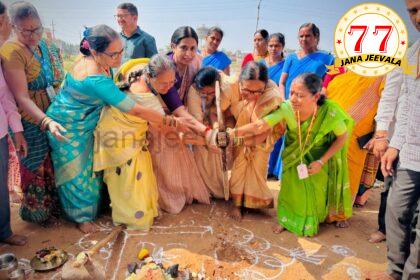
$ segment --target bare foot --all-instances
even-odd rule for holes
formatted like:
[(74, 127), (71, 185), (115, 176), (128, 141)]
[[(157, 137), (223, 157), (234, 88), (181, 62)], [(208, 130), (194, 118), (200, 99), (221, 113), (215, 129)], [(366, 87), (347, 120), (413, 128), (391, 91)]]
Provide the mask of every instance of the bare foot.
[(363, 279), (370, 280), (395, 280), (395, 278), (394, 278), (385, 272), (371, 271), (365, 273), (365, 278)]
[(231, 212), (229, 214), (230, 218), (231, 218), (236, 221), (241, 221), (242, 217), (241, 211), (241, 207), (233, 206)]
[(273, 226), (273, 233), (278, 234), (279, 234), (284, 231), (285, 231), (285, 228), (279, 224), (275, 224), (277, 225)]
[(367, 240), (371, 243), (379, 243), (386, 240), (386, 238), (385, 234), (380, 231), (377, 231), (371, 234), (369, 239)]
[(11, 234), (13, 235), (8, 238), (7, 239), (0, 241), (9, 245), (16, 246), (24, 246), (27, 242), (27, 238), (24, 236), (15, 234)]
[(348, 221), (346, 220), (342, 221), (337, 221), (335, 225), (336, 225), (337, 228), (348, 228), (350, 225)]
[(98, 227), (92, 222), (85, 222), (77, 225), (77, 226), (82, 232), (86, 234), (91, 233), (97, 232), (98, 231)]

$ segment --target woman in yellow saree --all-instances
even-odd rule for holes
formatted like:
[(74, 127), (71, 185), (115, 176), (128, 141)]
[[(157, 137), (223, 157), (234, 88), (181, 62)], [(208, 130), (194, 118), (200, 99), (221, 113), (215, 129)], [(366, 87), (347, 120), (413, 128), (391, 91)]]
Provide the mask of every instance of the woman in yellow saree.
[[(192, 153), (185, 144), (188, 140), (192, 140), (196, 134), (191, 132), (185, 133), (185, 137), (182, 140), (178, 131), (173, 128), (169, 128), (159, 129), (150, 125), (149, 130), (148, 140), (150, 144), (149, 149), (152, 159), (154, 173), (156, 177), (158, 193), (158, 204), (160, 209), (172, 214), (178, 214), (187, 204), (191, 204), (195, 200), (201, 203), (210, 204), (209, 194), (198, 170)], [(139, 71), (145, 67), (141, 60), (136, 59), (125, 63), (117, 77), (121, 80), (126, 81), (125, 77), (129, 76), (131, 71), (131, 76), (136, 79), (129, 87), (130, 92), (135, 93), (141, 104), (147, 107), (165, 114), (164, 107), (166, 107), (163, 99), (170, 91), (174, 84), (176, 75), (162, 73), (161, 75), (154, 74), (157, 67), (152, 63), (142, 71)], [(168, 56), (158, 55), (151, 60), (158, 60), (159, 64), (175, 65)]]
[[(248, 143), (235, 143), (234, 158), (230, 181), (230, 195), (233, 201), (235, 207), (231, 213), (231, 217), (237, 220), (241, 219), (241, 209), (245, 208), (260, 209), (273, 207), (273, 196), (266, 183), (269, 156), (275, 142), (280, 137), (273, 132), (273, 130), (268, 130), (263, 137), (267, 139), (262, 144), (255, 144), (257, 140), (250, 137)], [(240, 127), (262, 118), (266, 115), (278, 108), (281, 101), (280, 93), (276, 84), (268, 78), (268, 69), (263, 63), (249, 62), (242, 71), (239, 80), (239, 91), (232, 91), (231, 102), (231, 112), (236, 120), (236, 127)]]
[[(141, 118), (122, 112), (111, 106), (104, 108), (95, 132), (94, 172), (104, 171), (103, 179), (107, 186), (111, 201), (113, 223), (126, 224), (130, 229), (147, 230), (152, 226), (154, 217), (158, 216), (158, 195), (157, 184), (153, 169), (151, 156), (148, 149), (148, 142), (146, 135), (149, 128), (148, 122)], [(129, 97), (145, 106), (151, 103), (159, 104), (159, 100), (150, 91), (144, 79), (139, 79), (144, 71), (149, 77), (150, 85), (163, 91), (170, 89), (175, 76), (175, 69), (173, 63), (163, 55), (157, 55), (150, 59), (142, 59), (134, 60), (139, 67), (135, 70), (124, 73), (126, 68), (133, 65), (133, 61), (127, 62), (116, 76), (125, 75), (127, 83), (121, 85), (121, 90), (126, 90)], [(170, 125), (177, 126), (172, 117), (166, 118)], [(138, 87), (146, 88), (149, 93), (138, 93)], [(156, 79), (160, 80), (158, 86)], [(156, 126), (161, 124), (151, 123)], [(166, 90), (162, 84), (166, 84)]]

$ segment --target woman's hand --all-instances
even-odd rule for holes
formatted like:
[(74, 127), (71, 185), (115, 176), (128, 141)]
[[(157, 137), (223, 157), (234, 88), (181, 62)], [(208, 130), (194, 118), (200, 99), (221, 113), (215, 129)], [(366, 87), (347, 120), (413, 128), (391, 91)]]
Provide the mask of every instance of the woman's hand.
[(180, 132), (187, 133), (192, 133), (192, 127), (194, 127), (194, 123), (195, 124), (191, 118), (189, 117), (174, 117), (174, 118), (176, 122), (176, 127)]
[(18, 132), (14, 133), (14, 139), (16, 152), (22, 157), (26, 157), (28, 152), (28, 146), (23, 134), (23, 132)]
[(218, 152), (219, 150), (216, 139), (218, 134), (218, 130), (216, 129), (211, 129), (213, 130), (208, 130), (205, 135), (205, 138), (207, 146), (209, 149), (215, 152)]
[(52, 122), (48, 123), (47, 127), (50, 132), (57, 140), (62, 141), (68, 141), (69, 139), (62, 135), (62, 134), (60, 133), (68, 131), (65, 128), (58, 123), (54, 121), (50, 121)]
[(308, 167), (308, 174), (311, 175), (316, 174), (320, 172), (322, 168), (322, 164), (318, 161), (315, 161), (311, 163)]

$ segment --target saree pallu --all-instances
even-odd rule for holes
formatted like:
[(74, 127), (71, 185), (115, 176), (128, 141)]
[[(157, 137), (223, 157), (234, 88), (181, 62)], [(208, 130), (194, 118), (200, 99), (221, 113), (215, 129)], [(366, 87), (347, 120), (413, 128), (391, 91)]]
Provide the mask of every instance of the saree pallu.
[(268, 70), (269, 78), (273, 81), (278, 85), (279, 83), (283, 68), (285, 61), (284, 59), (276, 64), (271, 66), (268, 66)]
[[(266, 183), (269, 155), (276, 139), (271, 131), (264, 143), (253, 146), (243, 146), (235, 147), (234, 154), (234, 159), (230, 181), (230, 195), (235, 205), (253, 209), (269, 208), (273, 207), (273, 196)], [(253, 107), (243, 99), (236, 103), (232, 103), (231, 108), (232, 113), (237, 121), (236, 127), (243, 126), (263, 117), (278, 108), (281, 101), (280, 93), (274, 82), (269, 81), (266, 89)], [(233, 96), (232, 100), (236, 99)]]
[[(158, 196), (156, 179), (153, 170), (152, 162), (150, 154), (148, 150), (148, 143), (146, 139), (146, 133), (148, 129), (148, 125), (147, 121), (137, 117), (123, 113), (116, 108), (108, 106), (104, 108), (97, 126), (95, 132), (94, 172), (102, 171), (105, 173), (103, 177), (110, 195), (112, 212), (112, 219), (115, 224), (126, 224), (128, 229), (149, 230), (153, 223), (154, 218), (158, 215)], [(146, 94), (128, 94), (133, 99), (142, 103), (142, 98), (157, 98), (151, 93)]]
[[(368, 151), (360, 148), (357, 139), (362, 136), (374, 131), (374, 120), (384, 83), (384, 77), (366, 77), (360, 76), (350, 71), (337, 76), (328, 84), (327, 91), (328, 98), (334, 101), (339, 105), (354, 119), (355, 123), (350, 139), (349, 150), (347, 155), (350, 175), (350, 185), (353, 201), (358, 193)], [(378, 166), (375, 162), (374, 164), (370, 165), (374, 170), (370, 171), (375, 178)]]
[(283, 68), (283, 72), (288, 74), (285, 85), (285, 98), (288, 99), (289, 98), (290, 88), (293, 80), (301, 74), (306, 73), (314, 73), (321, 78), (323, 78), (327, 71), (326, 65), (332, 65), (334, 62), (334, 58), (331, 54), (321, 51), (316, 51), (318, 52), (311, 53), (300, 59), (298, 57), (296, 53), (293, 53), (287, 56), (286, 59), (285, 64)]
[[(281, 178), (282, 168), (282, 166), (281, 153), (284, 148), (283, 141), (283, 137), (281, 137), (281, 138), (277, 140), (270, 155), (269, 162), (268, 175), (270, 176), (274, 176), (279, 179)], [(273, 81), (278, 85), (279, 83), (285, 61), (285, 60), (282, 61), (269, 67), (268, 68), (269, 74), (269, 78)]]
[[(220, 199), (224, 198), (224, 184), (228, 184), (227, 180), (225, 181), (222, 165), (222, 155), (220, 152), (211, 150), (206, 145), (193, 145), (192, 148), (196, 164), (203, 180), (212, 196)], [(191, 86), (188, 94), (187, 107), (190, 114), (200, 122), (207, 126), (213, 127), (217, 121), (217, 113), (216, 111), (215, 96), (210, 101), (206, 95), (202, 95), (196, 90), (194, 86)], [(230, 96), (234, 86), (233, 81), (234, 80), (222, 73), (221, 76), (221, 109), (224, 113), (228, 108), (230, 104)], [(232, 155), (230, 147), (227, 150), (226, 161), (230, 163), (229, 159)], [(225, 124), (227, 119), (224, 115)]]
[[(313, 236), (318, 232), (319, 224), (325, 220), (328, 215), (340, 214), (348, 219), (352, 214), (352, 203), (349, 185), (349, 178), (346, 155), (348, 143), (324, 164), (320, 172), (302, 180), (298, 178), (297, 167), (300, 163), (299, 143), (297, 129), (288, 129), (285, 138), (285, 149), (283, 153), (283, 162), (284, 166), (282, 178), (282, 184), (278, 199), (278, 222), (289, 231), (301, 236)], [(319, 108), (308, 143), (303, 152), (303, 161), (307, 166), (312, 162), (318, 159), (325, 153), (336, 138), (333, 131), (339, 122), (345, 122), (347, 129), (347, 133), (351, 133), (352, 121), (348, 115), (337, 105), (329, 100)], [(309, 126), (310, 120), (301, 124), (302, 135), (306, 135)], [(292, 110), (290, 103), (288, 110)]]
[[(50, 149), (47, 138), (46, 133), (40, 130), (37, 123), (25, 112), (19, 107), (19, 111), (22, 117), (23, 133), (28, 145), (28, 155), (20, 160), (21, 181), (23, 194), (23, 199), (20, 210), (20, 215), (23, 220), (42, 224), (46, 224), (53, 217), (59, 217), (59, 209), (52, 165), (49, 153)], [(28, 84), (28, 93), (30, 98), (41, 110), (45, 112), (50, 104), (50, 99), (46, 91), (48, 85), (47, 74), (47, 68), (52, 72), (53, 86), (57, 89), (63, 78), (63, 72), (62, 61), (58, 51), (54, 45), (49, 45), (43, 40), (41, 40), (36, 51), (43, 59), (40, 61), (32, 54), (29, 55), (26, 48), (17, 43), (9, 41), (2, 46), (1, 53), (6, 68), (10, 67), (14, 69), (17, 67), (23, 67), (25, 71)]]
[[(67, 131), (64, 135), (69, 141), (60, 141), (54, 138), (50, 133), (48, 134), (49, 140), (52, 150), (51, 154), (54, 165), (56, 181), (60, 202), (66, 218), (77, 223), (89, 222), (94, 220), (97, 217), (100, 199), (100, 190), (102, 186), (102, 174), (93, 174), (94, 130), (97, 124), (104, 102), (96, 97), (90, 96), (86, 93), (78, 91), (79, 90), (71, 85), (76, 82), (67, 74), (65, 84), (56, 98), (54, 102), (47, 111), (47, 115), (58, 122), (65, 127)], [(71, 111), (67, 110), (71, 107)]]
[(215, 52), (207, 56), (203, 57), (201, 67), (211, 66), (217, 69), (222, 71), (228, 67), (231, 63), (232, 61), (224, 52), (218, 51)]

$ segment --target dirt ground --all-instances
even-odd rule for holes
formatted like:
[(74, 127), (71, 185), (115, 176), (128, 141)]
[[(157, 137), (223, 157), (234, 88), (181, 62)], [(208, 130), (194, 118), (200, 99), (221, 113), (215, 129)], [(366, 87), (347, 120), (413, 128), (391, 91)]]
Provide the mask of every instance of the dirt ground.
[[(284, 232), (278, 235), (272, 233), (272, 226), (275, 222), (275, 211), (271, 210), (266, 213), (246, 213), (242, 222), (235, 222), (227, 217), (229, 205), (222, 201), (214, 201), (209, 205), (194, 204), (187, 207), (178, 215), (164, 214), (156, 220), (151, 232), (125, 231), (97, 255), (97, 261), (102, 264), (107, 279), (124, 279), (127, 275), (127, 265), (135, 260), (140, 249), (147, 248), (153, 257), (167, 266), (171, 264), (179, 264), (181, 269), (188, 269), (195, 272), (204, 272), (208, 279), (363, 279), (363, 272), (371, 270), (386, 270), (386, 243), (370, 244), (367, 240), (369, 234), (376, 229), (380, 190), (375, 188), (366, 207), (354, 209), (354, 215), (350, 221), (351, 225), (349, 229), (339, 229), (332, 225), (322, 224), (318, 236), (310, 238), (300, 238), (288, 232)], [(12, 223), (14, 231), (28, 236), (28, 244), (24, 247), (11, 247), (7, 245), (0, 245), (0, 253), (13, 252), (20, 258), (22, 264), (28, 263), (38, 249), (53, 246), (66, 250), (71, 255), (76, 254), (84, 248), (88, 248), (96, 241), (108, 234), (112, 228), (110, 217), (101, 217), (98, 222), (102, 231), (91, 235), (84, 235), (72, 224), (65, 222), (58, 228), (48, 229), (24, 222), (18, 216), (18, 205), (12, 205)], [(60, 269), (46, 273), (32, 273), (32, 279), (60, 279)], [(277, 198), (278, 182), (268, 182)]]

